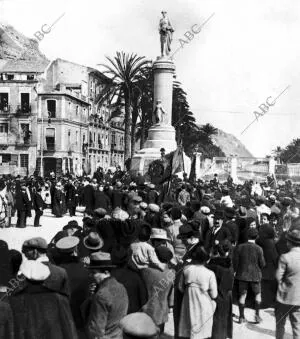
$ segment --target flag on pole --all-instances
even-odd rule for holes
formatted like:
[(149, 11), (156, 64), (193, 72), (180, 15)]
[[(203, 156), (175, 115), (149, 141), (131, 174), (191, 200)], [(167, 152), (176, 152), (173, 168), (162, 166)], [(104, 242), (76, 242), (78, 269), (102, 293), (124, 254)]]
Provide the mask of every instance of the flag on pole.
[(191, 168), (190, 172), (189, 179), (190, 182), (194, 182), (196, 179), (196, 156), (194, 156), (191, 164)]
[(177, 173), (179, 172), (183, 172), (184, 170), (184, 164), (183, 153), (183, 149), (181, 145), (179, 146), (178, 146), (173, 155), (171, 169), (172, 169), (171, 172), (172, 175)]

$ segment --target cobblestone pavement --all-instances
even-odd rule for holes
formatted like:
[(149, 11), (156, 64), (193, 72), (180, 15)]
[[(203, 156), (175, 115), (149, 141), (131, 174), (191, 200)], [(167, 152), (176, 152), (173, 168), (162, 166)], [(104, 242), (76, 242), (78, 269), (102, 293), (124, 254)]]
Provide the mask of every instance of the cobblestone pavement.
[[(13, 227), (5, 229), (0, 229), (0, 239), (5, 240), (8, 244), (10, 249), (14, 248), (15, 249), (20, 250), (23, 242), (31, 237), (40, 236), (44, 238), (49, 242), (58, 231), (71, 220), (77, 220), (80, 226), (82, 223), (82, 213), (77, 212), (75, 217), (71, 218), (67, 215), (61, 218), (57, 218), (51, 215), (50, 211), (46, 210), (41, 218), (42, 227), (37, 228), (33, 227), (33, 218), (29, 218), (27, 222), (28, 227), (22, 229)], [(250, 309), (245, 309), (245, 315), (248, 322), (241, 325), (237, 323), (237, 316), (233, 317), (234, 325), (234, 329), (233, 338), (244, 339), (242, 338), (255, 339), (269, 339), (275, 337), (275, 321), (273, 309), (262, 310), (261, 314), (263, 321), (261, 324), (255, 324), (251, 322), (254, 320), (254, 311)], [(169, 321), (166, 325), (165, 332), (160, 338), (167, 339), (173, 338), (174, 329), (172, 313), (170, 313)], [(291, 328), (289, 322), (287, 322), (285, 339), (293, 339)], [(238, 307), (234, 304), (233, 309), (234, 314), (238, 315)], [(14, 225), (16, 222), (16, 218), (12, 219)], [(34, 217), (34, 212), (32, 212), (32, 213)]]

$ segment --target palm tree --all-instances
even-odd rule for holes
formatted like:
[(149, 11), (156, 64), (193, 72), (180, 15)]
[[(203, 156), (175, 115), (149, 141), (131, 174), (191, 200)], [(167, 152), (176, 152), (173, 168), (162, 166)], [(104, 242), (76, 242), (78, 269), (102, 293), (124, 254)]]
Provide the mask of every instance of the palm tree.
[(125, 104), (125, 148), (124, 157), (125, 161), (131, 156), (130, 149), (130, 138), (132, 115), (133, 108), (134, 92), (138, 86), (139, 81), (144, 78), (144, 72), (150, 62), (144, 57), (140, 57), (135, 54), (127, 54), (124, 52), (116, 52), (116, 56), (114, 58), (106, 57), (109, 63), (107, 64), (101, 64), (105, 69), (104, 74), (109, 76), (112, 81), (112, 83), (105, 87), (103, 91), (99, 97), (99, 101), (103, 100), (109, 96), (111, 98), (112, 94), (114, 95), (123, 96)]
[(279, 159), (280, 164), (281, 162), (281, 155), (283, 151), (283, 149), (279, 146), (278, 146), (273, 150), (272, 151), (272, 156), (273, 154), (278, 161)]
[(201, 126), (200, 129), (209, 139), (212, 136), (217, 134), (218, 133), (218, 129), (214, 127), (214, 126), (209, 123), (206, 124)]

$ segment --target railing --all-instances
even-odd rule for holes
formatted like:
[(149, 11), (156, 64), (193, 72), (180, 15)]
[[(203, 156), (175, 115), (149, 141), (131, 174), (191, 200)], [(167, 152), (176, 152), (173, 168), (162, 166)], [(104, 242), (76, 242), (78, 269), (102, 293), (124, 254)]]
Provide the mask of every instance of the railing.
[(25, 114), (30, 114), (31, 112), (31, 105), (29, 105), (25, 104), (27, 105), (17, 105), (16, 110), (16, 114), (20, 115)]
[(44, 152), (47, 151), (55, 151), (56, 148), (55, 145), (56, 147), (55, 143), (46, 143), (45, 147), (46, 146), (45, 148), (44, 146)]

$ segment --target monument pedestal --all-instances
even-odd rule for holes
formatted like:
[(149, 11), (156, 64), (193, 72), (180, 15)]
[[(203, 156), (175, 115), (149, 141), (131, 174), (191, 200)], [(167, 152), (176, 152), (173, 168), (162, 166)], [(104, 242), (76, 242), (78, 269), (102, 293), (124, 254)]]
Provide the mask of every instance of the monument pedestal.
[[(131, 170), (135, 173), (145, 174), (148, 170), (150, 163), (157, 159), (161, 158), (160, 148), (164, 148), (166, 154), (176, 150), (177, 146), (175, 135), (175, 129), (172, 125), (172, 109), (173, 87), (173, 81), (175, 70), (175, 66), (172, 60), (167, 57), (158, 57), (156, 61), (153, 63), (154, 85), (153, 112), (159, 108), (163, 111), (162, 120), (157, 123), (155, 115), (153, 113), (153, 125), (148, 132), (148, 137), (146, 142), (144, 148), (140, 150), (133, 156), (131, 164)], [(189, 158), (185, 156), (185, 162), (188, 163)], [(189, 173), (190, 164), (185, 172)]]

